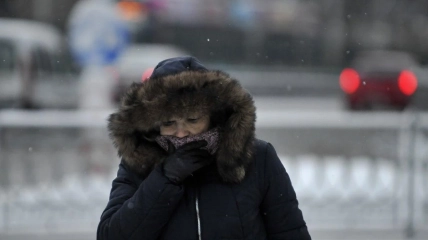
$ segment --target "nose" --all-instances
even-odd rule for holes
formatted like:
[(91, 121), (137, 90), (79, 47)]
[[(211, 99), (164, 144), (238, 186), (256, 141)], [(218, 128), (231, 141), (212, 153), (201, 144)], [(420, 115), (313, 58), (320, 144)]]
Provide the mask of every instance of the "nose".
[(185, 137), (189, 135), (189, 132), (186, 130), (187, 129), (179, 124), (177, 127), (177, 130), (175, 136), (179, 138), (181, 138)]

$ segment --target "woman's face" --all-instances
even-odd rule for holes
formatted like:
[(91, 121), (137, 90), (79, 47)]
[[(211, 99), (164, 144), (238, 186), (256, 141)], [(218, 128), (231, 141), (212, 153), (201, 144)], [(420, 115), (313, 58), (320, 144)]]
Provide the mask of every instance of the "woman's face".
[(160, 127), (160, 135), (167, 135), (173, 136), (181, 138), (185, 137), (199, 134), (204, 132), (208, 130), (210, 125), (210, 119), (208, 115), (198, 116), (200, 115), (193, 115), (195, 116), (190, 116), (186, 118), (176, 118), (174, 117), (165, 122), (162, 123)]

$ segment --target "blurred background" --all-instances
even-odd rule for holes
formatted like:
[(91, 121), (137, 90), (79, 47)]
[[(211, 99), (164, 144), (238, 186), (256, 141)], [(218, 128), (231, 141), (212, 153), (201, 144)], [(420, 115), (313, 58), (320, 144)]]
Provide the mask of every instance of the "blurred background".
[(428, 44), (428, 0), (138, 0), (0, 0), (0, 239), (94, 239), (99, 218), (107, 202), (111, 183), (115, 176), (119, 160), (107, 133), (106, 119), (118, 105), (126, 87), (145, 78), (158, 62), (169, 57), (193, 55), (210, 68), (224, 70), (237, 79), (253, 94), (257, 108), (257, 136), (273, 143), (290, 176), (313, 239), (428, 239)]

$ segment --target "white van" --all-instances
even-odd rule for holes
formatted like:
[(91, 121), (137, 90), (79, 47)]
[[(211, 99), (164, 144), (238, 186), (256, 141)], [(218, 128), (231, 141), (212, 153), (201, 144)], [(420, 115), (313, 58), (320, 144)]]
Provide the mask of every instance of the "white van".
[(79, 69), (71, 59), (65, 40), (60, 32), (55, 28), (47, 24), (32, 21), (0, 18), (0, 108), (74, 108), (78, 107), (78, 93)]

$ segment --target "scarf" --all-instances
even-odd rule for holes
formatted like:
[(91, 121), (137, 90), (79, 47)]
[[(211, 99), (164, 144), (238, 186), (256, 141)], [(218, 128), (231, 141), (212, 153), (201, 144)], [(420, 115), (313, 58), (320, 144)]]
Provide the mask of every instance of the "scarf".
[(196, 135), (180, 138), (173, 136), (168, 135), (156, 137), (155, 141), (166, 151), (168, 151), (168, 141), (172, 143), (175, 147), (177, 149), (187, 143), (195, 141), (204, 140), (207, 142), (207, 146), (200, 148), (206, 150), (212, 155), (214, 155), (218, 148), (219, 135), (219, 131), (218, 128), (214, 128), (210, 130), (197, 135)]

